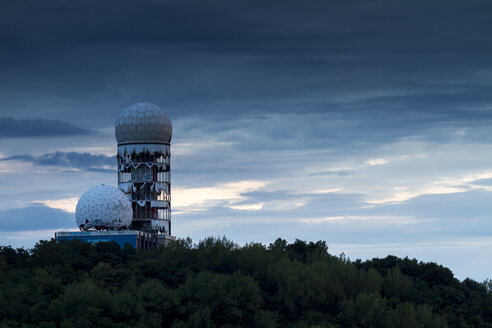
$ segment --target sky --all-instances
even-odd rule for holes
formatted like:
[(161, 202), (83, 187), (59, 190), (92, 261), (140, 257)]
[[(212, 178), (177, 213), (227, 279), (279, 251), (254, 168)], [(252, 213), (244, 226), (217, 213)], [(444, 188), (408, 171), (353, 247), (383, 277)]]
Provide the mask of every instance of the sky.
[(209, 236), (225, 236), (241, 245), (251, 242), (271, 243), (279, 237), (287, 240), (326, 241), (332, 254), (364, 259), (394, 255), (435, 262), (450, 268), (460, 280), (469, 277), (480, 282), (492, 276), (492, 124), (492, 26), (490, 1), (422, 0), (247, 1), (77, 0), (68, 1), (0, 0), (0, 244), (29, 248), (41, 239), (52, 239), (55, 231), (77, 230), (74, 217), (76, 201), (88, 189), (99, 184), (117, 185), (115, 121), (126, 106), (145, 100), (163, 107), (173, 123), (172, 156), (172, 232), (179, 238), (191, 237), (195, 243)]

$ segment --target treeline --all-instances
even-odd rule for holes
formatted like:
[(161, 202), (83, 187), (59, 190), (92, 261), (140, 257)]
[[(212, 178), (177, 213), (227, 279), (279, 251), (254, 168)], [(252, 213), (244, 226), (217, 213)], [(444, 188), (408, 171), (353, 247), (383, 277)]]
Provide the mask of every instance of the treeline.
[(280, 239), (267, 246), (255, 243), (240, 247), (226, 239), (209, 238), (195, 245), (189, 240), (179, 240), (169, 247), (146, 251), (139, 251), (129, 247), (121, 249), (114, 243), (100, 243), (95, 245), (74, 241), (64, 244), (53, 241), (41, 241), (31, 250), (0, 247), (0, 327), (286, 327), (357, 327), (394, 328), (492, 327), (492, 284), (488, 281), (481, 283), (468, 279), (461, 282), (455, 278), (450, 270), (434, 263), (426, 263), (390, 256), (363, 262), (359, 260), (353, 262), (343, 256), (330, 256), (326, 243), (297, 241), (290, 244)]

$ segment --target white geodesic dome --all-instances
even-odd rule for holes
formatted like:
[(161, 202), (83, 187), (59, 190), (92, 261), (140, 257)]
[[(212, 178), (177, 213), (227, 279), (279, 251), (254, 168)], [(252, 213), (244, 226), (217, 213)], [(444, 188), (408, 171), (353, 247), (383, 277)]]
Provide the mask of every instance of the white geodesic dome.
[(80, 198), (76, 207), (75, 217), (77, 224), (82, 231), (93, 230), (121, 230), (130, 227), (133, 215), (131, 202), (128, 197), (116, 187), (105, 185), (100, 185), (87, 190)]
[(116, 122), (115, 133), (118, 145), (122, 145), (132, 143), (148, 143), (169, 144), (172, 137), (172, 127), (171, 122), (163, 109), (149, 102), (139, 102), (128, 107), (123, 111)]

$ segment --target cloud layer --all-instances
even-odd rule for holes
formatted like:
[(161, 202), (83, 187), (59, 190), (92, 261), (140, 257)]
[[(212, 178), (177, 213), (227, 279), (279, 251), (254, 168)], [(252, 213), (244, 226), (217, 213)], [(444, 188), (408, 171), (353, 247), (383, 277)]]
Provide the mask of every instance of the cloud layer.
[[(492, 162), (492, 55), (490, 1), (420, 0), (408, 2), (387, 0), (372, 2), (361, 0), (346, 2), (320, 1), (155, 1), (78, 0), (61, 3), (51, 0), (38, 3), (9, 0), (0, 2), (0, 35), (5, 51), (0, 52), (0, 100), (1, 104), (0, 143), (0, 206), (19, 218), (7, 234), (25, 240), (26, 231), (39, 238), (40, 234), (32, 231), (32, 213), (36, 208), (48, 218), (58, 208), (70, 209), (85, 190), (99, 183), (116, 184), (116, 176), (114, 122), (125, 107), (143, 99), (164, 107), (173, 122), (172, 160), (173, 230), (179, 237), (191, 236), (195, 241), (209, 235), (226, 235), (238, 242), (260, 241), (267, 243), (279, 237), (290, 239), (326, 240), (332, 249), (354, 257), (384, 256), (392, 252), (447, 264), (463, 278), (469, 275), (479, 280), (489, 278), (492, 267), (477, 257), (492, 252), (486, 232), (490, 230)], [(49, 239), (56, 223), (36, 227)], [(33, 207), (33, 201), (48, 207)], [(27, 116), (47, 119), (26, 120)]]
[(83, 153), (75, 152), (55, 152), (37, 156), (29, 155), (15, 155), (0, 159), (2, 161), (19, 161), (42, 166), (58, 166), (67, 169), (71, 168), (102, 172), (114, 172), (116, 165), (116, 156), (109, 156), (98, 154)]
[(58, 120), (38, 119), (15, 119), (11, 117), (0, 117), (0, 138), (4, 137), (45, 137), (62, 136), (85, 135), (92, 133), (90, 130), (74, 125), (70, 123)]
[(74, 227), (74, 220), (73, 215), (64, 211), (47, 207), (42, 205), (35, 205), (20, 208), (16, 208), (0, 211), (0, 231), (12, 232), (17, 231), (30, 231), (50, 229), (69, 229)]

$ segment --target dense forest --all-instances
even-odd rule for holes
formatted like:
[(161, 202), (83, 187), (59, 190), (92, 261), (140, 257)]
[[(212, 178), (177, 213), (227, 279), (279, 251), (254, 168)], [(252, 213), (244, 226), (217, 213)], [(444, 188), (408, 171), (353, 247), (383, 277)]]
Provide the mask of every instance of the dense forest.
[(122, 249), (114, 243), (100, 243), (95, 245), (74, 241), (64, 244), (53, 241), (41, 241), (31, 250), (0, 247), (0, 327), (266, 327), (341, 327), (426, 327), (492, 327), (492, 284), (490, 280), (481, 283), (468, 279), (461, 282), (455, 278), (450, 270), (434, 263), (423, 263), (413, 259), (401, 259), (393, 256), (361, 262), (329, 254), (326, 243), (297, 241), (290, 244), (280, 238), (268, 246), (252, 243), (241, 247), (226, 239), (209, 238), (194, 245), (189, 239), (176, 241), (169, 247), (146, 251), (136, 250), (129, 246)]

